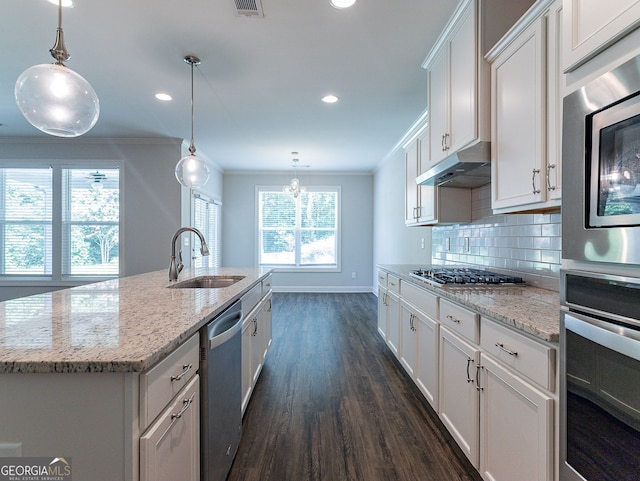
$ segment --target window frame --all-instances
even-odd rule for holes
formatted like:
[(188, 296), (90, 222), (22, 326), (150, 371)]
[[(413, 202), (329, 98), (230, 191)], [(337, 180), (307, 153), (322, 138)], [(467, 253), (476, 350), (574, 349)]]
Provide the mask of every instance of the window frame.
[[(341, 186), (304, 186), (305, 192), (334, 192), (337, 194), (336, 205), (336, 241), (335, 264), (329, 265), (325, 264), (316, 266), (306, 264), (304, 265), (287, 265), (260, 263), (261, 237), (260, 212), (260, 192), (282, 192), (282, 185), (256, 185), (255, 190), (255, 263), (258, 267), (271, 268), (278, 272), (314, 272), (333, 273), (342, 271), (341, 264), (341, 256), (342, 232), (341, 223), (342, 197)], [(296, 207), (296, 247), (294, 256), (297, 264), (300, 260), (300, 234), (304, 229), (301, 228), (300, 219), (301, 210), (298, 203)]]
[[(49, 160), (0, 160), (0, 169), (39, 168), (52, 168), (52, 218), (51, 222), (52, 236), (51, 242), (52, 246), (51, 260), (52, 264), (51, 274), (35, 275), (6, 274), (0, 272), (0, 286), (11, 286), (20, 287), (53, 285), (54, 286), (74, 286), (92, 282), (119, 278), (122, 273), (123, 265), (123, 234), (125, 222), (124, 217), (123, 160), (95, 159), (51, 159)], [(118, 240), (119, 250), (118, 275), (80, 275), (64, 274), (63, 264), (65, 258), (70, 260), (70, 255), (63, 253), (62, 236), (65, 223), (63, 221), (63, 173), (64, 169), (80, 169), (84, 170), (103, 169), (118, 169), (119, 200), (118, 217), (119, 231)]]

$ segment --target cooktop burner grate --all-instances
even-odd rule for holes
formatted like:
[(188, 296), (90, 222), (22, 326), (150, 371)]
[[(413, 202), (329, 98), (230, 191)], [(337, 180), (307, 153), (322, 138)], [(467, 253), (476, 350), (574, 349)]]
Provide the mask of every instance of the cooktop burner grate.
[(490, 271), (474, 268), (443, 266), (433, 266), (435, 267), (417, 269), (411, 272), (412, 276), (431, 283), (435, 285), (447, 285), (452, 284), (459, 285), (492, 284), (490, 285), (503, 284), (523, 284), (524, 282), (521, 277), (495, 273)]

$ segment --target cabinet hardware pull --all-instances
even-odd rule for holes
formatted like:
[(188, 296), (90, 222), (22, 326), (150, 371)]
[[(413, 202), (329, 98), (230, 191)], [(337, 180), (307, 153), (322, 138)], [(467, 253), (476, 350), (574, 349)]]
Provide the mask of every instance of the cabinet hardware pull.
[(480, 386), (479, 374), (480, 370), (482, 367), (481, 365), (477, 365), (476, 368), (476, 390), (478, 391), (482, 391), (483, 389), (484, 388)]
[(258, 329), (257, 318), (255, 318), (251, 321), (254, 323), (254, 331), (252, 332), (252, 336), (256, 336), (257, 334)]
[(512, 356), (518, 356), (518, 352), (510, 350), (504, 347), (504, 344), (497, 342), (495, 344), (496, 348), (497, 347), (501, 350)]
[(445, 145), (445, 135), (447, 134), (443, 134), (441, 138), (441, 144), (442, 152), (444, 152), (446, 150)]
[(535, 182), (535, 177), (537, 173), (540, 173), (540, 169), (532, 169), (532, 184), (533, 194), (539, 194), (541, 191), (538, 189), (536, 189)]
[(551, 184), (550, 177), (550, 173), (551, 169), (555, 169), (556, 165), (554, 164), (548, 164), (547, 167), (547, 189), (548, 191), (552, 191), (556, 189), (556, 188), (555, 184), (553, 187)]
[(170, 381), (180, 381), (187, 373), (189, 371), (193, 368), (192, 364), (185, 364), (182, 366), (183, 370), (179, 375), (170, 377)]
[(470, 375), (469, 371), (470, 367), (470, 363), (474, 360), (472, 358), (468, 357), (467, 362), (467, 366), (466, 370), (467, 376), (467, 381), (468, 383), (472, 383), (474, 382)]
[(446, 318), (454, 322), (455, 323), (461, 323), (461, 320), (456, 318), (455, 317), (451, 315), (447, 315)]
[(448, 139), (450, 136), (450, 134), (449, 133), (445, 133), (444, 136), (444, 151), (448, 151), (450, 148), (449, 144)]
[(182, 416), (190, 406), (192, 403), (194, 399), (196, 393), (195, 392), (190, 396), (192, 397), (183, 400), (183, 406), (181, 410), (176, 414), (171, 413), (171, 419), (173, 420), (181, 418)]

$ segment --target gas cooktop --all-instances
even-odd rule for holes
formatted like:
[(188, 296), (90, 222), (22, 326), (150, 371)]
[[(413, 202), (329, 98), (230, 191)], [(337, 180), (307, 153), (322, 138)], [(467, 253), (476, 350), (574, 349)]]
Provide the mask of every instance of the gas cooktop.
[(500, 284), (523, 284), (524, 282), (521, 277), (495, 273), (481, 269), (450, 266), (432, 266), (434, 267), (416, 269), (411, 272), (411, 276), (429, 282), (436, 286), (451, 285), (485, 285), (489, 284), (493, 285)]

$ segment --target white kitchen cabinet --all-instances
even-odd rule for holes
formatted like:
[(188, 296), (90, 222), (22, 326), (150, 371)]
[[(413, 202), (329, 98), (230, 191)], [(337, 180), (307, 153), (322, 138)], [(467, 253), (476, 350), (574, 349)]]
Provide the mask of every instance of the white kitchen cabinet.
[(200, 409), (199, 376), (195, 375), (167, 407), (158, 418), (140, 438), (140, 481), (173, 481), (177, 480), (192, 481), (200, 481)]
[(428, 154), (427, 144), (428, 140), (428, 130), (424, 130), (417, 138), (412, 140), (405, 148), (405, 225), (409, 226), (454, 223), (463, 223), (471, 221), (471, 189), (436, 187), (430, 185), (416, 185), (416, 178), (427, 170), (424, 160)]
[(388, 278), (387, 303), (386, 307), (387, 311), (387, 327), (388, 329), (386, 339), (388, 345), (393, 353), (399, 358), (400, 354), (400, 327), (400, 310), (399, 303), (400, 281), (398, 277), (388, 274)]
[(439, 324), (433, 319), (438, 317), (438, 298), (434, 295), (409, 283), (402, 282), (401, 311), (402, 346), (401, 363), (433, 408), (437, 410), (438, 396), (438, 342)]
[(484, 479), (494, 481), (550, 481), (554, 480), (553, 459), (554, 413), (553, 409), (554, 401), (552, 397), (537, 389), (531, 384), (516, 376), (483, 353), (481, 359), (480, 393), (480, 471)]
[(378, 288), (378, 332), (386, 341), (387, 325), (387, 289), (379, 285)]
[(244, 318), (242, 328), (241, 346), (242, 354), (241, 366), (242, 376), (242, 397), (241, 406), (243, 415), (248, 404), (263, 367), (272, 338), (272, 293), (270, 287), (264, 296)]
[(607, 47), (640, 25), (640, 0), (611, 0), (605, 1), (583, 0), (564, 0), (564, 7), (563, 64), (565, 72), (571, 71), (578, 67)]
[(474, 467), (479, 468), (479, 432), (480, 426), (479, 413), (479, 394), (476, 377), (480, 351), (477, 347), (469, 343), (442, 325), (440, 331), (440, 339), (439, 415), (443, 423)]
[(561, 166), (561, 123), (560, 50), (559, 32), (562, 5), (560, 1), (541, 0), (529, 10), (486, 57), (491, 62), (492, 130), (491, 154), (492, 180), (492, 207), (495, 213), (545, 209), (559, 207), (561, 194), (560, 184)]
[(466, 0), (461, 2), (422, 65), (427, 71), (427, 90), (429, 113), (429, 159), (425, 165), (431, 167), (462, 148), (475, 142), (490, 140), (489, 68), (483, 57), (488, 50), (513, 24), (531, 4), (531, 0), (502, 0), (498, 1)]

